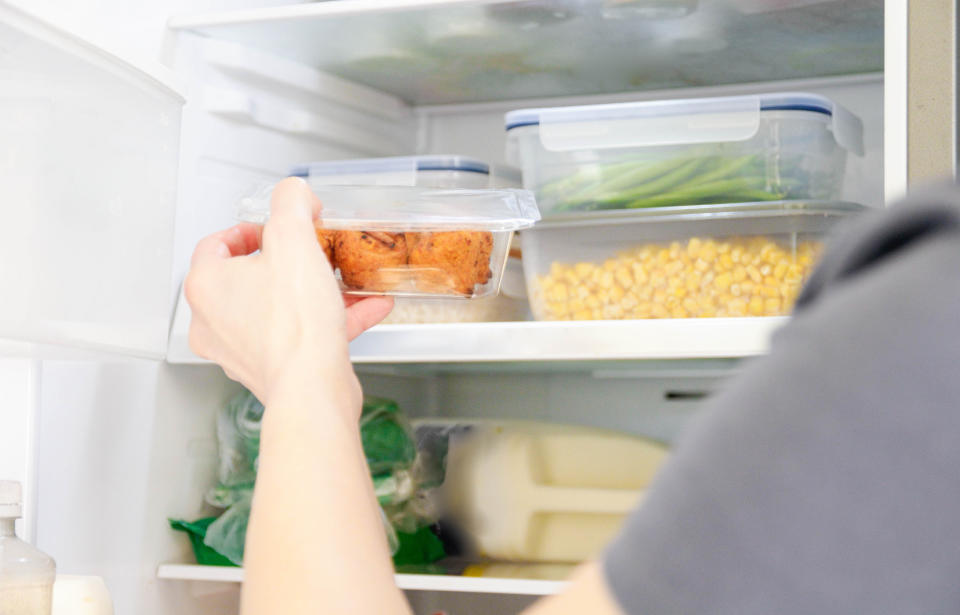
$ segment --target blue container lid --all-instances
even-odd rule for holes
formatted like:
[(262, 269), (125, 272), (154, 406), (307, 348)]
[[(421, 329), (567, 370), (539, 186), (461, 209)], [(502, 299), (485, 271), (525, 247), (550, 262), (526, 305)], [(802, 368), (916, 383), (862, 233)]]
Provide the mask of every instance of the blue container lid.
[[(505, 117), (506, 130), (540, 124), (541, 116), (544, 112), (552, 112), (563, 108), (566, 121), (586, 121), (608, 119), (626, 119), (633, 116), (672, 115), (689, 112), (692, 105), (696, 104), (701, 109), (708, 107), (710, 101), (716, 101), (718, 105), (738, 97), (724, 97), (712, 99), (681, 99), (666, 101), (659, 100), (559, 108), (538, 108), (524, 109), (508, 112)], [(759, 111), (806, 111), (832, 116), (835, 105), (830, 99), (816, 94), (799, 93), (758, 94)]]
[(346, 175), (388, 173), (410, 171), (444, 171), (467, 172), (489, 175), (490, 171), (488, 164), (475, 159), (460, 156), (446, 155), (426, 155), (424, 156), (410, 156), (315, 162), (297, 165), (290, 169), (290, 175), (304, 177), (330, 175)]

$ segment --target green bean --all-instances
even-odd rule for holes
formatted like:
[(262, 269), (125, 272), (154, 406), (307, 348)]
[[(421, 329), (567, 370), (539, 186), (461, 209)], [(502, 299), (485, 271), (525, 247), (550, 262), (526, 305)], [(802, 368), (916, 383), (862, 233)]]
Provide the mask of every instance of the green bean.
[(750, 164), (760, 161), (757, 155), (748, 155), (732, 159), (726, 159), (720, 158), (719, 164), (712, 171), (703, 174), (696, 177), (690, 182), (690, 186), (710, 183), (714, 181), (743, 175), (743, 173)]
[(600, 209), (615, 208), (640, 198), (671, 191), (697, 173), (706, 161), (701, 158), (696, 158), (687, 161), (672, 171), (663, 175), (652, 181), (646, 182), (637, 188), (614, 195), (597, 197), (595, 201)]
[(763, 197), (752, 200), (773, 200), (781, 198), (782, 194), (765, 191), (766, 181), (763, 177), (753, 177), (747, 178), (739, 177), (731, 179), (721, 180), (647, 198), (634, 200), (626, 207), (631, 208), (642, 208), (684, 204), (697, 204), (706, 199), (712, 202), (732, 202), (721, 200), (724, 196), (738, 200), (740, 196)]

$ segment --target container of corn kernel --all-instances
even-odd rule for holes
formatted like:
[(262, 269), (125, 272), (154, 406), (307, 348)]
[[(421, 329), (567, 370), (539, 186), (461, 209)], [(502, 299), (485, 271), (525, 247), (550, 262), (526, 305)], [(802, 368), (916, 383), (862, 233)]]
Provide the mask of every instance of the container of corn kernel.
[(626, 213), (609, 212), (544, 222), (525, 232), (523, 239), (524, 269), (532, 312), (536, 320), (595, 320), (708, 317), (773, 316), (787, 314), (818, 259), (825, 236), (837, 222), (866, 208), (852, 203), (804, 201), (689, 206)]

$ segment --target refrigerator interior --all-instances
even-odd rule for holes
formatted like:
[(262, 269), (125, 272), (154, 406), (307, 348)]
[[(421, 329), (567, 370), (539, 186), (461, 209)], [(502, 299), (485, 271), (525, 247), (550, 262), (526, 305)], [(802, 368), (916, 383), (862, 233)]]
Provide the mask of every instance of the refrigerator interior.
[[(883, 79), (881, 74), (702, 88), (648, 90), (640, 93), (413, 106), (392, 95), (330, 76), (300, 62), (234, 42), (184, 31), (176, 34), (171, 59), (184, 84), (187, 101), (182, 120), (181, 155), (173, 258), (175, 283), (184, 278), (193, 244), (203, 235), (233, 223), (236, 200), (259, 184), (281, 178), (292, 164), (314, 160), (423, 153), (462, 154), (501, 163), (504, 156), (503, 112), (527, 106), (719, 95), (788, 90), (808, 91), (828, 96), (862, 118), (866, 156), (849, 158), (844, 198), (879, 208), (883, 203)], [(215, 413), (240, 389), (215, 366), (128, 359), (99, 361), (46, 360), (39, 368), (38, 505), (36, 530), (37, 546), (56, 557), (60, 572), (103, 575), (111, 589), (117, 612), (151, 615), (235, 614), (238, 583), (158, 578), (158, 565), (193, 562), (186, 537), (169, 529), (167, 517), (194, 518), (204, 512), (203, 493), (213, 484), (217, 464)], [(524, 418), (604, 427), (672, 441), (700, 408), (702, 397), (718, 389), (746, 360), (556, 362), (546, 360), (518, 363), (364, 363), (357, 366), (366, 392), (396, 400), (410, 416)], [(452, 613), (515, 612), (534, 597), (471, 592), (408, 591), (418, 614), (444, 609)], [(172, 315), (178, 297), (175, 292), (167, 300)]]

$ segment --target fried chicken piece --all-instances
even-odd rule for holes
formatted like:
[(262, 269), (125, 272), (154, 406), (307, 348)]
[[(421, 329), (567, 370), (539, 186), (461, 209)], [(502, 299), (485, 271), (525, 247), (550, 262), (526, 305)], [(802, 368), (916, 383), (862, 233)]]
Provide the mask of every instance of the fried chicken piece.
[(315, 227), (315, 231), (318, 241), (331, 265), (334, 266), (334, 246), (336, 231), (324, 229), (319, 227)]
[(395, 290), (406, 278), (407, 248), (406, 239), (403, 233), (393, 233), (370, 231), (336, 231), (334, 245), (335, 266), (340, 269), (342, 281), (347, 288), (371, 292), (384, 292)]
[(492, 233), (484, 231), (450, 231), (440, 232), (406, 233), (409, 251), (408, 262), (411, 268), (417, 271), (418, 289), (422, 291), (471, 296), (476, 286), (487, 283), (491, 277), (490, 260), (493, 244)]

